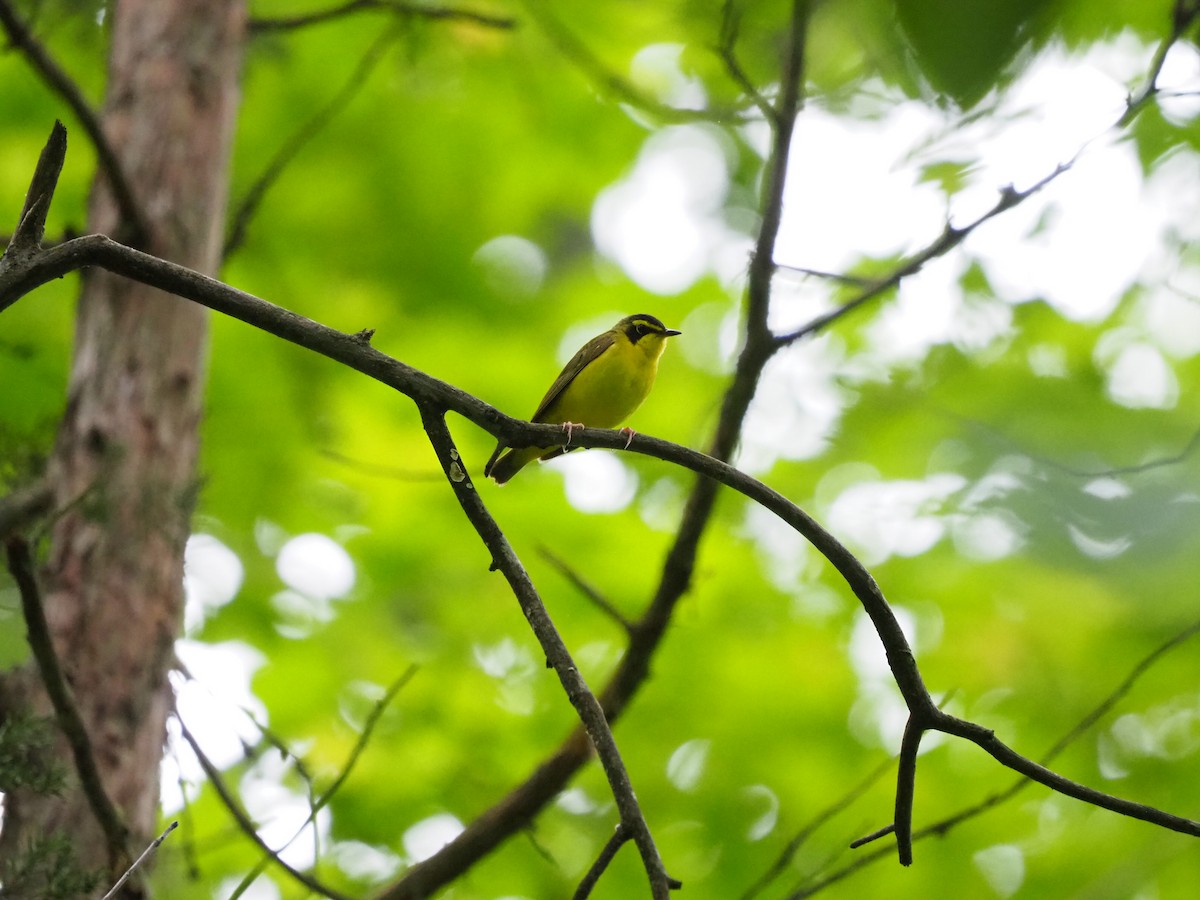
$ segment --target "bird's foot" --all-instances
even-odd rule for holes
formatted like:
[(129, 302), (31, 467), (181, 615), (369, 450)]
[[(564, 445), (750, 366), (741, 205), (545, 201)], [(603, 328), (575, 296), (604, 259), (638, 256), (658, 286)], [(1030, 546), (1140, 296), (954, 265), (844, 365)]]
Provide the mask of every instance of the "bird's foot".
[(637, 432), (628, 427), (622, 427), (618, 432), (625, 435), (627, 439), (625, 445), (625, 449), (628, 449), (636, 433)]
[(582, 423), (575, 423), (567, 421), (562, 423), (561, 424), (562, 430), (566, 433), (567, 439), (564, 446), (570, 446), (572, 436), (575, 429), (580, 429), (586, 426)]

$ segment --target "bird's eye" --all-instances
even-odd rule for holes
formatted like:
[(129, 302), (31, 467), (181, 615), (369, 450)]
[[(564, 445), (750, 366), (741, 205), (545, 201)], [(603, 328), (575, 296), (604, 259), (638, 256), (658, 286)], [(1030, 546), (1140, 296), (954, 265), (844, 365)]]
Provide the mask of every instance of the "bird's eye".
[(640, 336), (644, 336), (649, 333), (649, 328), (644, 324), (640, 324), (635, 325), (635, 329), (636, 333)]

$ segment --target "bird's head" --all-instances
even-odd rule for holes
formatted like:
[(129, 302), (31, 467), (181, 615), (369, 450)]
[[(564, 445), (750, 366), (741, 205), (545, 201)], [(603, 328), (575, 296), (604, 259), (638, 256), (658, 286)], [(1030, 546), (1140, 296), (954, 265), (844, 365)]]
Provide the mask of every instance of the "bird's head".
[(667, 337), (681, 334), (680, 331), (666, 328), (662, 321), (650, 314), (636, 314), (624, 318), (614, 326), (613, 331), (624, 335), (631, 343), (636, 345), (641, 341), (646, 340), (650, 346), (659, 347)]

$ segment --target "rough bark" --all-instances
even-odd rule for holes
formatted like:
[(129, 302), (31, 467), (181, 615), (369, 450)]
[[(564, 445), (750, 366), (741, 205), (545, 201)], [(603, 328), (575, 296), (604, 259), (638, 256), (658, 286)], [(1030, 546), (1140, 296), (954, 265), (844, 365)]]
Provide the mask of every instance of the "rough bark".
[[(43, 577), (45, 609), (54, 644), (88, 730), (105, 788), (131, 828), (130, 849), (139, 849), (154, 832), (165, 723), (172, 699), (167, 677), (182, 616), (182, 556), (194, 495), (208, 317), (203, 308), (94, 269), (85, 279), (78, 310), (68, 403), (48, 470), (59, 509), (74, 505), (55, 525)], [(116, 150), (148, 228), (146, 250), (209, 274), (218, 268), (227, 192), (227, 163), (236, 108), (246, 14), (243, 0), (121, 0), (114, 4), (104, 130)], [(78, 787), (70, 757), (60, 745), (62, 766), (73, 773), (69, 788), (52, 798), (17, 789), (7, 796), (0, 857), (8, 859), (31, 841), (57, 831), (68, 837), (82, 865), (110, 873), (122, 863), (106, 852), (107, 842)], [(28, 669), (8, 677), (0, 687), (7, 711), (26, 703), (44, 715), (50, 710), (35, 671)], [(129, 234), (102, 176), (97, 177), (90, 204), (89, 229), (114, 235)]]

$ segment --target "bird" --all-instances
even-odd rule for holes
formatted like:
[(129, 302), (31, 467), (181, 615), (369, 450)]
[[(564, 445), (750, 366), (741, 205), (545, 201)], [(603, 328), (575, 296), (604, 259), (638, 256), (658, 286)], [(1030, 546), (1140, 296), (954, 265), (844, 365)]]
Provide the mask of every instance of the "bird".
[[(643, 402), (652, 388), (666, 339), (683, 332), (668, 328), (655, 316), (642, 313), (624, 317), (610, 329), (588, 341), (569, 361), (552, 385), (530, 419), (532, 423), (561, 423), (570, 441), (571, 430), (578, 427), (614, 428), (628, 418)], [(484, 469), (484, 475), (503, 485), (533, 459), (550, 460), (568, 451), (568, 447), (509, 449), (501, 439)], [(632, 441), (633, 432), (623, 428)]]

